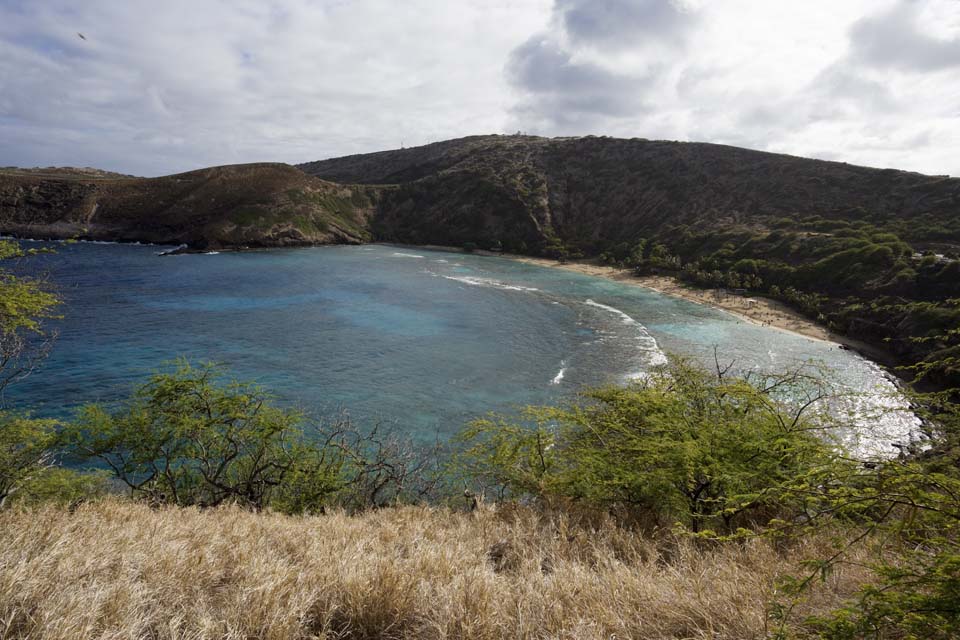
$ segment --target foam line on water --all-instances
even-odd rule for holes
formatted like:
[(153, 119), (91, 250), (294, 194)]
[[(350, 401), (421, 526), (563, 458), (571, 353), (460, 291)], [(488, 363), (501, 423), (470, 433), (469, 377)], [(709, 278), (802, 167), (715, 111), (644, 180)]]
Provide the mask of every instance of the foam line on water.
[(472, 276), (456, 276), (442, 275), (443, 278), (459, 282), (473, 286), (487, 287), (505, 290), (533, 292), (538, 290), (537, 288), (518, 285), (509, 284), (490, 278), (484, 278)]
[(620, 317), (623, 324), (635, 327), (638, 333), (638, 339), (644, 345), (649, 357), (649, 365), (654, 366), (663, 365), (669, 361), (666, 356), (660, 348), (656, 340), (647, 330), (643, 325), (621, 310), (611, 306), (596, 302), (591, 299), (587, 299), (584, 304), (601, 309)]
[(394, 252), (390, 255), (393, 257), (400, 257), (415, 258), (422, 259), (425, 257), (422, 255), (415, 254), (400, 252)]

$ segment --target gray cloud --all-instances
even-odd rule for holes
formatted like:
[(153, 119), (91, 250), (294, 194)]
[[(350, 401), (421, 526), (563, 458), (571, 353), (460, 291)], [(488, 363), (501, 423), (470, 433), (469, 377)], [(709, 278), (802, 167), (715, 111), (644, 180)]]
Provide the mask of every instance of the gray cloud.
[(670, 0), (556, 0), (555, 11), (567, 35), (574, 44), (588, 44), (618, 49), (634, 47), (649, 41), (654, 41), (661, 44), (678, 45), (683, 43), (695, 22), (695, 14)]
[(960, 98), (960, 34), (960, 3), (955, 0), (889, 0), (878, 7), (875, 0), (848, 0), (838, 7), (829, 0), (808, 0), (803, 4), (761, 3), (744, 0), (675, 3), (664, 0), (555, 0), (550, 28), (515, 50), (507, 74), (520, 95), (512, 111), (518, 129), (546, 134), (590, 133), (709, 141), (878, 166), (892, 166), (936, 173), (960, 170), (949, 148), (960, 144), (960, 124), (955, 115)]
[(852, 60), (874, 67), (898, 69), (912, 71), (934, 71), (960, 66), (960, 38), (942, 39), (923, 33), (918, 25), (918, 16), (923, 4), (913, 0), (899, 0), (895, 5), (885, 12), (859, 20), (851, 28), (850, 35)]
[[(524, 129), (539, 133), (572, 134), (599, 131), (612, 120), (636, 118), (649, 112), (654, 90), (677, 47), (681, 46), (696, 21), (696, 16), (670, 0), (556, 0), (553, 9), (553, 30), (536, 35), (513, 51), (507, 69), (512, 84), (520, 91), (522, 98), (512, 112), (525, 123)], [(595, 50), (615, 53), (643, 51), (642, 63), (623, 70), (601, 64), (588, 54)]]
[(891, 113), (901, 106), (888, 85), (866, 76), (850, 65), (840, 62), (825, 69), (818, 75), (807, 89), (811, 96), (820, 102), (837, 104), (845, 102), (864, 114)]
[(525, 92), (526, 100), (518, 107), (519, 111), (553, 129), (566, 130), (573, 125), (588, 125), (606, 117), (622, 117), (634, 115), (643, 110), (642, 91), (649, 80), (612, 72), (589, 62), (575, 61), (570, 54), (547, 37), (534, 37), (516, 49), (512, 54), (508, 65), (511, 81)]

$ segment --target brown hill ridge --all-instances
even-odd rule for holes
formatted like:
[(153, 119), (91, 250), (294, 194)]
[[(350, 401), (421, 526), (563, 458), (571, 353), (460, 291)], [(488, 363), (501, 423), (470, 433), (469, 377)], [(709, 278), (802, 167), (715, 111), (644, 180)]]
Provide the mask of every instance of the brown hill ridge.
[(0, 232), (26, 237), (61, 238), (73, 237), (86, 239), (186, 244), (195, 249), (304, 245), (334, 243), (359, 243), (369, 239), (368, 219), (374, 208), (376, 191), (360, 187), (344, 187), (307, 175), (292, 166), (281, 164), (251, 164), (209, 168), (160, 178), (139, 178), (60, 169), (0, 171)]

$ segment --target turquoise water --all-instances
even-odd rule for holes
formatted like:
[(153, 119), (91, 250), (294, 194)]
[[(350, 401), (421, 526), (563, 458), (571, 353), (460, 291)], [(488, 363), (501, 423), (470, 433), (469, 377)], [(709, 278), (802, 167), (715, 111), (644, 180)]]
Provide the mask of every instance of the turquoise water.
[[(630, 285), (499, 258), (377, 245), (156, 257), (159, 247), (79, 243), (57, 246), (57, 253), (26, 262), (31, 270), (47, 272), (66, 300), (56, 346), (40, 371), (7, 391), (4, 403), (42, 415), (67, 416), (82, 402), (120, 399), (162, 363), (180, 356), (223, 363), (237, 378), (255, 380), (276, 393), (282, 401), (321, 416), (345, 410), (358, 422), (385, 421), (418, 438), (448, 437), (471, 419), (491, 411), (505, 412), (526, 404), (554, 402), (586, 385), (622, 383), (665, 361), (667, 353), (689, 355), (713, 366), (713, 349), (740, 369), (775, 370), (814, 359), (851, 388), (886, 394), (894, 388), (875, 365), (835, 346), (740, 321), (729, 314)], [(866, 437), (883, 443), (902, 434), (911, 422), (901, 414), (865, 421)], [(860, 414), (898, 401), (875, 395), (855, 401)]]

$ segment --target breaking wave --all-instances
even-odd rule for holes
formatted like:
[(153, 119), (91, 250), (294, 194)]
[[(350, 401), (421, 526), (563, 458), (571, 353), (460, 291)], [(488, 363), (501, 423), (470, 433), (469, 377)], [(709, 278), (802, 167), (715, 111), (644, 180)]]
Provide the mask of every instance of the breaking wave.
[(561, 367), (559, 371), (556, 375), (551, 381), (551, 384), (556, 385), (560, 384), (564, 377), (565, 373), (567, 370), (566, 364), (566, 360), (561, 360)]
[(642, 346), (647, 358), (647, 365), (652, 366), (665, 365), (668, 361), (667, 357), (660, 348), (656, 340), (647, 330), (643, 325), (627, 314), (619, 309), (587, 299), (584, 304), (593, 307), (601, 309), (618, 316), (623, 324), (633, 327), (637, 330), (637, 338)]
[(474, 286), (487, 287), (495, 288), (505, 290), (534, 292), (539, 290), (537, 288), (505, 283), (501, 281), (489, 278), (485, 278), (470, 276), (455, 276), (443, 275), (442, 277), (446, 279), (455, 281)]

